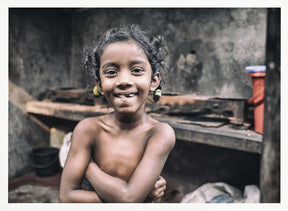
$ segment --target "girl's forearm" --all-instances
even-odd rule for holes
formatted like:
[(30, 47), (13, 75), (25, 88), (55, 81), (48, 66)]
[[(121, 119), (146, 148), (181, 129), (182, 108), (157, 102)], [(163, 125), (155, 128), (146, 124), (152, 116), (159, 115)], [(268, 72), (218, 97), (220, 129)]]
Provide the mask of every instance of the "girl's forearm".
[(96, 163), (92, 162), (90, 162), (86, 171), (85, 176), (91, 184), (95, 190), (96, 193), (107, 202), (137, 202), (133, 197), (133, 195), (129, 189), (128, 186), (127, 182), (124, 181), (120, 179), (109, 175), (101, 170)]
[(60, 197), (60, 202), (65, 203), (102, 203), (102, 201), (99, 197), (94, 191), (78, 190), (74, 190), (72, 191), (65, 196), (67, 197), (61, 197), (61, 194)]

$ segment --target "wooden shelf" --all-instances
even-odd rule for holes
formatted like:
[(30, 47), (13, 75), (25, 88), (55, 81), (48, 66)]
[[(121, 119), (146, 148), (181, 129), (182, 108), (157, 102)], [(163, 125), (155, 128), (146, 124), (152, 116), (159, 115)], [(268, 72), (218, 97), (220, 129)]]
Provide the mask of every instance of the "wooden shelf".
[(68, 103), (59, 103), (48, 101), (31, 101), (26, 104), (26, 111), (29, 113), (47, 116), (60, 118), (68, 120), (77, 121), (79, 121), (85, 118), (93, 116), (97, 116), (102, 115), (106, 113), (109, 113), (114, 110), (108, 108), (104, 106), (92, 106), (76, 104)]
[(249, 152), (258, 153), (260, 154), (262, 149), (262, 135), (255, 132), (251, 130), (243, 130), (233, 129), (227, 125), (222, 126), (218, 128), (204, 127), (196, 125), (189, 124), (181, 124), (177, 123), (169, 118), (168, 119), (164, 118), (159, 118), (155, 117), (160, 121), (168, 122), (173, 128), (176, 134), (177, 139), (198, 143), (215, 146), (233, 149)]
[[(255, 153), (261, 153), (262, 147), (262, 135), (250, 130), (240, 130), (234, 129), (226, 125), (217, 128), (200, 126), (191, 124), (180, 124), (177, 117), (161, 116), (160, 115), (152, 116), (157, 120), (169, 123), (173, 128), (175, 130), (176, 138), (180, 140), (226, 148), (238, 150)], [(41, 115), (75, 121), (79, 121), (87, 117), (103, 115), (103, 114), (110, 113), (113, 109), (102, 106), (91, 106), (67, 103), (59, 103), (47, 101), (31, 101), (26, 104), (26, 111), (31, 114)]]

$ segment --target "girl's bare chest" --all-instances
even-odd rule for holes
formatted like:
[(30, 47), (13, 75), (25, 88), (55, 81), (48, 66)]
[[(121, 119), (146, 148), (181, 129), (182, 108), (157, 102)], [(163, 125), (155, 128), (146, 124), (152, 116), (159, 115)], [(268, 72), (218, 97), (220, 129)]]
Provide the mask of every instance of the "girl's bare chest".
[(128, 180), (135, 169), (138, 165), (144, 153), (147, 140), (145, 136), (137, 135), (139, 136), (115, 137), (111, 137), (107, 136), (99, 137), (102, 139), (97, 141), (97, 145), (95, 145), (94, 153), (94, 157), (95, 161), (103, 171), (113, 176), (116, 176), (123, 179)]

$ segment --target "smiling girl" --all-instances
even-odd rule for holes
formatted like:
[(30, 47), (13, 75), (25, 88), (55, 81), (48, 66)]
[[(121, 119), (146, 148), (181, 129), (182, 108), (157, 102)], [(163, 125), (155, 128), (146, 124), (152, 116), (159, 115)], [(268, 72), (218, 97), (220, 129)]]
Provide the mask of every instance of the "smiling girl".
[[(156, 185), (167, 158), (175, 143), (175, 135), (173, 129), (166, 123), (159, 122), (145, 113), (145, 103), (150, 92), (154, 92), (159, 87), (161, 80), (160, 71), (165, 68), (160, 52), (161, 48), (165, 47), (163, 39), (159, 37), (149, 39), (147, 35), (136, 26), (133, 26), (114, 28), (105, 33), (96, 47), (92, 59), (92, 66), (95, 73), (98, 90), (105, 98), (114, 111), (109, 114), (97, 117), (92, 117), (81, 120), (74, 129), (71, 148), (62, 174), (60, 189), (60, 201), (65, 202), (143, 202), (152, 190), (158, 190), (158, 196), (163, 194), (165, 187), (157, 188)], [(93, 191), (81, 190), (82, 179), (85, 177), (93, 187)]]

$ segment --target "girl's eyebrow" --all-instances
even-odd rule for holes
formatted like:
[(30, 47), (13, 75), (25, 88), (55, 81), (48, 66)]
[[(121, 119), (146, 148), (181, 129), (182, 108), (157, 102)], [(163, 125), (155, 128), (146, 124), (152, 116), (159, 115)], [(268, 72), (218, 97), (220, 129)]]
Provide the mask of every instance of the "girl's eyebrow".
[(102, 70), (103, 69), (107, 67), (112, 67), (110, 66), (114, 67), (118, 67), (120, 66), (116, 63), (112, 62), (108, 62), (106, 63), (102, 66)]
[[(114, 62), (109, 62), (105, 63), (102, 67), (102, 69), (103, 69), (107, 67), (116, 67), (118, 68), (119, 66), (120, 65)], [(142, 60), (134, 60), (130, 62), (130, 66), (137, 64), (141, 64), (146, 65), (146, 62)]]
[(135, 61), (131, 61), (130, 64), (131, 65), (139, 64), (143, 64), (146, 65), (146, 62), (142, 60), (133, 60)]

